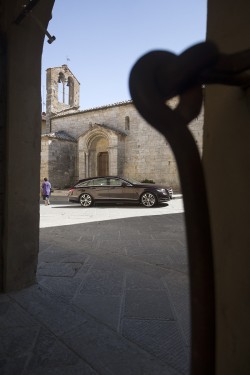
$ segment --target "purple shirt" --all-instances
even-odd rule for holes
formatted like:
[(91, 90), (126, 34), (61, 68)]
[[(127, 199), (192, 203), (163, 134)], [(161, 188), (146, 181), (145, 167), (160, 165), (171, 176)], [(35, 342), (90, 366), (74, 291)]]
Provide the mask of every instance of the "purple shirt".
[(50, 195), (51, 185), (49, 181), (44, 181), (42, 184), (42, 194), (45, 195)]

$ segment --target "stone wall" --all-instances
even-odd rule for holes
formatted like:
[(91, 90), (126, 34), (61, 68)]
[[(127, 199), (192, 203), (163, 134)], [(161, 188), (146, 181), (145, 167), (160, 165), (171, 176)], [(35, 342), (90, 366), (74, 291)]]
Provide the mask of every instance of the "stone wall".
[(47, 68), (46, 81), (46, 89), (47, 93), (46, 98), (46, 124), (47, 128), (46, 132), (50, 132), (50, 116), (57, 113), (61, 111), (68, 110), (73, 108), (77, 109), (79, 106), (80, 84), (76, 78), (70, 70), (66, 64), (60, 67), (52, 68)]
[(41, 127), (41, 134), (45, 134), (46, 132), (46, 120), (45, 116), (42, 116)]
[(62, 188), (69, 187), (76, 178), (75, 174), (76, 166), (76, 155), (77, 143), (55, 138), (51, 138), (47, 136), (43, 136), (41, 144), (41, 167), (40, 178), (42, 183), (43, 178), (46, 177), (48, 178), (54, 188)]
[[(118, 173), (126, 177), (138, 180), (149, 179), (153, 180), (157, 183), (162, 183), (170, 185), (177, 191), (180, 190), (178, 174), (176, 164), (171, 148), (163, 136), (146, 122), (138, 113), (131, 101), (114, 105), (77, 112), (72, 114), (57, 116), (51, 118), (51, 131), (55, 132), (62, 130), (77, 139), (88, 130), (93, 123), (102, 124), (121, 131), (126, 132), (127, 135), (122, 143), (121, 141), (119, 147)], [(202, 114), (189, 125), (193, 133), (200, 151), (202, 150), (203, 125), (203, 112)]]
[(47, 137), (42, 137), (41, 142), (41, 153), (40, 172), (40, 180), (42, 181), (44, 177), (46, 177), (48, 178), (49, 157), (49, 138)]

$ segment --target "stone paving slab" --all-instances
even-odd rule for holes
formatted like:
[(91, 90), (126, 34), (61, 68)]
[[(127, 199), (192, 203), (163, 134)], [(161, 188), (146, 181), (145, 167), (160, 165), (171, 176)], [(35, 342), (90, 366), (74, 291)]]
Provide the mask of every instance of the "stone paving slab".
[(47, 330), (43, 328), (41, 328), (36, 338), (36, 342), (30, 359), (25, 371), (25, 375), (55, 374), (58, 375), (64, 374), (65, 375), (79, 374), (80, 375), (84, 374), (93, 375), (97, 375), (98, 373), (72, 351), (67, 348), (63, 343)]
[(82, 223), (74, 225), (54, 226), (41, 229), (40, 234), (41, 247), (37, 277), (38, 284), (18, 292), (0, 296), (0, 323), (2, 343), (0, 347), (0, 372), (7, 375), (55, 374), (120, 375), (138, 374), (147, 375), (188, 375), (190, 344), (190, 332), (187, 260), (183, 212), (173, 214), (123, 218)]
[(43, 276), (38, 278), (39, 285), (57, 296), (60, 296), (61, 299), (65, 301), (69, 301), (73, 298), (76, 293), (76, 290), (80, 287), (82, 280), (78, 278), (71, 279), (67, 277), (43, 277)]
[(167, 295), (165, 291), (149, 290), (145, 290), (142, 289), (138, 290), (127, 290), (125, 296), (125, 302), (124, 317), (127, 318), (147, 319), (164, 320), (173, 320), (173, 315)]
[(64, 301), (60, 299), (61, 294), (57, 296), (50, 293), (44, 288), (38, 285), (36, 285), (15, 293), (11, 293), (11, 297), (27, 312), (37, 320), (41, 324), (45, 326), (49, 329), (56, 335), (60, 335), (73, 328), (86, 322), (86, 319), (80, 311), (72, 306), (69, 305)]
[(30, 375), (61, 374), (59, 375), (84, 374), (93, 375), (97, 374), (91, 367), (76, 355), (45, 327), (36, 320), (35, 314), (32, 315), (20, 306), (13, 298), (3, 299), (1, 295), (0, 300), (0, 371), (1, 375), (20, 375), (18, 374)]
[(189, 282), (187, 273), (182, 273), (178, 272), (178, 277), (175, 270), (170, 270), (163, 278), (163, 282), (166, 286), (170, 295), (172, 303), (172, 308), (177, 318), (178, 323), (184, 339), (186, 347), (190, 349), (191, 338), (190, 325), (190, 303)]
[(189, 362), (188, 354), (182, 342), (182, 338), (175, 321), (159, 321), (151, 320), (125, 319), (123, 323), (123, 335), (151, 354), (172, 366), (181, 373), (188, 374)]
[(128, 270), (126, 273), (126, 289), (129, 290), (141, 290), (141, 289), (154, 291), (155, 290), (163, 290), (166, 288), (165, 287), (160, 278), (157, 279), (157, 278), (147, 274), (143, 273), (139, 273), (132, 270)]
[[(125, 338), (108, 329), (105, 325), (91, 322), (90, 323), (73, 330), (62, 336), (62, 340), (76, 352), (80, 357), (84, 357), (88, 363), (92, 363), (95, 368), (100, 374), (107, 375), (113, 374), (114, 375), (132, 375), (136, 374), (155, 375), (177, 375), (178, 373), (175, 369), (161, 361), (158, 360), (148, 352), (143, 350), (138, 346), (134, 344)], [(87, 336), (90, 340), (83, 340)]]
[(68, 256), (64, 261), (59, 263), (57, 262), (50, 263), (46, 262), (42, 262), (38, 265), (37, 274), (39, 276), (45, 276), (64, 277), (70, 277), (74, 276), (81, 267), (83, 265), (80, 263), (72, 262), (72, 260), (70, 256)]
[(74, 305), (80, 308), (96, 318), (97, 320), (102, 322), (106, 325), (109, 326), (116, 331), (119, 332), (119, 328), (121, 319), (121, 314), (122, 296), (107, 295), (107, 294), (103, 295), (87, 294), (78, 294), (72, 301)]

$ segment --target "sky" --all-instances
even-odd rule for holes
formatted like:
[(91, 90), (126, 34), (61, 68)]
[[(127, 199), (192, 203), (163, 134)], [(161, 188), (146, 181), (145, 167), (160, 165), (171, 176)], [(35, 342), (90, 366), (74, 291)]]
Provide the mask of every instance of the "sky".
[(45, 39), (42, 60), (42, 90), (43, 111), (46, 111), (46, 69), (67, 64), (70, 69), (80, 83), (80, 110), (88, 109), (124, 101), (131, 99), (128, 87), (128, 83), (130, 71), (136, 61), (147, 52), (154, 50), (164, 50), (179, 54), (192, 45), (204, 41), (206, 34), (206, 23), (207, 1), (203, 0), (69, 0), (56, 0), (52, 13), (52, 18), (48, 26), (48, 32), (57, 38), (52, 44), (47, 44), (47, 36)]

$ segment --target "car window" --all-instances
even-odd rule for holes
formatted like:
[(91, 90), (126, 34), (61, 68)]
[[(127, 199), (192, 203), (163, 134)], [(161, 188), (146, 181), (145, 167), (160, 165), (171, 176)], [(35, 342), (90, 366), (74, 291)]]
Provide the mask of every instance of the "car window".
[(90, 181), (85, 181), (83, 182), (78, 183), (74, 186), (77, 188), (83, 187), (89, 185)]
[(94, 184), (94, 180), (90, 180), (86, 182), (88, 183), (85, 185), (89, 186), (93, 186)]
[(108, 181), (107, 178), (102, 178), (93, 180), (91, 181), (93, 182), (92, 186), (106, 186), (108, 185)]
[(133, 186), (130, 179), (130, 182), (129, 180), (125, 180), (121, 179), (121, 184), (124, 183), (128, 186)]
[(109, 184), (112, 186), (121, 186), (122, 184), (122, 180), (120, 179), (115, 178), (111, 178), (110, 180), (109, 178)]

